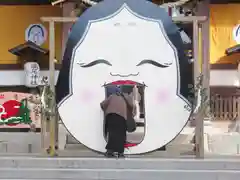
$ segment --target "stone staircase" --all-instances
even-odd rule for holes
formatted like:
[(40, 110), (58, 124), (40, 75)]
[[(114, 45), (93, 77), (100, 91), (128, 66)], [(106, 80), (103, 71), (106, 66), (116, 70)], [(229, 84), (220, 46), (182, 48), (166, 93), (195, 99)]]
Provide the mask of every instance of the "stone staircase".
[(161, 180), (159, 179), (168, 180), (180, 180), (178, 179), (191, 180), (239, 180), (240, 174), (240, 161), (235, 159), (236, 160), (224, 159), (226, 160), (214, 159), (197, 160), (191, 159), (153, 159), (142, 158), (110, 159), (106, 159), (102, 157), (94, 158), (52, 158), (30, 157), (0, 157), (0, 179), (11, 180), (9, 179), (22, 180), (38, 180), (42, 179), (49, 180)]

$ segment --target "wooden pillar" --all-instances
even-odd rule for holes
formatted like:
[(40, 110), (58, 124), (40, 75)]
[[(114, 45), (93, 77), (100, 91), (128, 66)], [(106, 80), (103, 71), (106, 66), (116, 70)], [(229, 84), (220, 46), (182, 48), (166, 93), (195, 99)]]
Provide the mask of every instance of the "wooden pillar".
[[(194, 50), (193, 48), (194, 54), (194, 82), (195, 86), (194, 87), (199, 83), (199, 78), (201, 75), (200, 71), (201, 67), (201, 64), (199, 60), (199, 24), (197, 20), (194, 20), (193, 23), (193, 40)], [(196, 158), (204, 158), (204, 154), (203, 131), (203, 120), (201, 111), (197, 111), (195, 115), (195, 119), (196, 125), (195, 129), (196, 147)], [(198, 93), (198, 89), (195, 89), (195, 97), (197, 100)], [(200, 108), (201, 110), (201, 107)]]
[(56, 128), (57, 124), (56, 119), (56, 111), (55, 92), (55, 65), (54, 61), (55, 57), (55, 26), (54, 21), (50, 21), (49, 24), (49, 79), (50, 87), (52, 94), (52, 104), (51, 102), (52, 107), (50, 107), (51, 111), (50, 120), (50, 156), (55, 156), (56, 154), (56, 148), (55, 150), (56, 144), (56, 134), (57, 136)]
[(42, 111), (41, 116), (41, 147), (43, 152), (45, 153), (46, 148), (45, 144), (46, 146), (46, 137), (47, 133), (46, 128), (46, 118), (45, 114), (44, 109), (45, 108), (41, 107), (41, 113)]
[[(236, 127), (239, 126), (237, 124), (240, 124), (239, 122), (240, 120), (240, 98), (238, 95), (237, 102), (238, 107), (237, 111), (238, 113), (237, 114), (237, 118)], [(237, 72), (238, 76), (238, 82), (240, 85), (240, 62), (238, 62)], [(238, 88), (239, 90), (239, 86), (238, 84)], [(237, 131), (239, 131), (238, 129)]]
[[(211, 102), (210, 95), (210, 64), (208, 54), (209, 56), (208, 49), (206, 49), (204, 41), (208, 41), (208, 37), (203, 37), (202, 37), (201, 42), (202, 40), (202, 46), (201, 50), (202, 54), (202, 65), (203, 83), (204, 95), (206, 99), (205, 106), (204, 105), (205, 111), (205, 117), (208, 121), (210, 117), (211, 119), (210, 112), (210, 106)], [(202, 33), (202, 36), (203, 36), (204, 32), (203, 24), (201, 29)]]

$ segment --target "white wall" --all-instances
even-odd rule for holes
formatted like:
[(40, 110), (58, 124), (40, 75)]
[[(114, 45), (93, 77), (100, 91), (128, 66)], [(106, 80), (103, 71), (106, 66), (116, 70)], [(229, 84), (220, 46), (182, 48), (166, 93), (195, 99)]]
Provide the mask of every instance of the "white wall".
[[(25, 72), (22, 70), (1, 70), (0, 73), (0, 86), (17, 86), (24, 85), (25, 83)], [(49, 71), (41, 71), (40, 75), (43, 76), (49, 76)], [(56, 84), (59, 71), (55, 71), (55, 84)]]
[(210, 85), (213, 86), (234, 86), (237, 80), (237, 70), (211, 70), (210, 75)]

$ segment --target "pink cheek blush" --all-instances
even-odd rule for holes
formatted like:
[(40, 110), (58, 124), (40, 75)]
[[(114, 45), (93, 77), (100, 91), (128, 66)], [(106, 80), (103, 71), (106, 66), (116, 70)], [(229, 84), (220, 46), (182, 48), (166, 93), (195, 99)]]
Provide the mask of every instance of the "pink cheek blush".
[(159, 103), (163, 103), (167, 102), (170, 98), (170, 95), (168, 90), (166, 89), (160, 89), (157, 93), (157, 100)]
[(80, 99), (82, 102), (86, 102), (87, 103), (91, 101), (92, 101), (93, 97), (94, 97), (94, 93), (92, 91), (88, 90), (83, 90), (80, 95)]

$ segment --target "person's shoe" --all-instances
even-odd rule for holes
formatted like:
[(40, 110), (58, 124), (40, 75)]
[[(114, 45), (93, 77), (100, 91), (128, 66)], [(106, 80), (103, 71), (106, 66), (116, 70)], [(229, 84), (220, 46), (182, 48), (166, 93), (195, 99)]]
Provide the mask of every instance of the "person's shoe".
[(122, 153), (117, 153), (116, 157), (119, 158), (125, 158), (124, 154)]
[(106, 157), (110, 158), (111, 157), (115, 157), (114, 153), (110, 151), (108, 151), (103, 155)]

